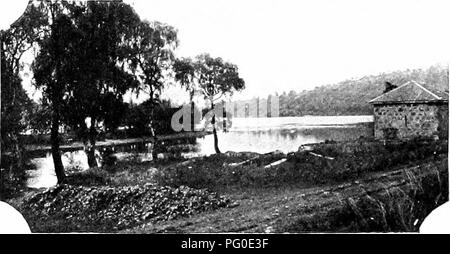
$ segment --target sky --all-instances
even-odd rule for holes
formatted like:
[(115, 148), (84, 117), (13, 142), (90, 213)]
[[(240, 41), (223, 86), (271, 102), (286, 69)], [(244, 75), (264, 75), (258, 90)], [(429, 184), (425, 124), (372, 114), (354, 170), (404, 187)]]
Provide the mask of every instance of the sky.
[[(307, 1), (295, 0), (124, 0), (134, 6), (141, 18), (151, 21), (157, 20), (171, 25), (178, 29), (179, 46), (175, 54), (180, 57), (193, 57), (202, 53), (209, 53), (215, 57), (220, 57), (239, 66), (240, 74), (246, 83), (246, 89), (242, 92), (234, 95), (235, 99), (244, 99), (256, 96), (265, 96), (270, 93), (294, 90), (299, 91), (308, 90), (318, 86), (384, 72), (417, 68), (425, 68), (436, 63), (447, 64), (450, 54), (450, 0), (380, 0), (372, 1), (350, 0), (311, 0)], [(172, 87), (166, 91), (166, 96), (176, 100), (188, 99), (187, 95)], [(19, 5), (20, 0), (8, 1), (10, 6)], [(4, 9), (0, 17), (6, 19)], [(13, 11), (6, 12), (12, 15)]]
[(288, 0), (131, 0), (130, 2), (143, 19), (162, 21), (178, 28), (180, 45), (176, 52), (178, 56), (193, 56), (206, 52), (229, 61), (238, 65), (247, 87), (238, 97), (264, 96), (269, 93), (293, 90), (299, 91), (312, 89), (317, 86), (378, 73), (415, 68), (422, 68), (437, 63), (447, 64), (450, 54), (450, 28), (449, 1), (422, 1), (412, 0), (404, 1), (318, 0), (310, 1)]

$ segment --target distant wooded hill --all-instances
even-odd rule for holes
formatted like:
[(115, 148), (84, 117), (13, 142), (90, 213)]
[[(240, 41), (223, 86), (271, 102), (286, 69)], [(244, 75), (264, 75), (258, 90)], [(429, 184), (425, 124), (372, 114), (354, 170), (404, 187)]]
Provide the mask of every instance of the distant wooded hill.
[(448, 66), (435, 65), (427, 69), (418, 69), (394, 72), (368, 76), (356, 80), (347, 80), (336, 84), (317, 87), (313, 90), (300, 92), (292, 91), (280, 95), (280, 116), (326, 115), (368, 115), (372, 114), (372, 106), (367, 102), (383, 93), (386, 81), (398, 86), (403, 84), (409, 80), (416, 80), (417, 82), (424, 83), (426, 87), (432, 90), (435, 89), (448, 92), (449, 88), (448, 79)]

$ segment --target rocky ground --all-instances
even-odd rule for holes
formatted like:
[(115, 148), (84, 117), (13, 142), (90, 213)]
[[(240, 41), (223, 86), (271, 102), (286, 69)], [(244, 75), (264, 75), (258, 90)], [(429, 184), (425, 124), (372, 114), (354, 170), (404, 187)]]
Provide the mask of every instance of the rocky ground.
[(107, 231), (113, 231), (150, 221), (154, 222), (164, 220), (168, 220), (191, 215), (232, 205), (231, 199), (206, 190), (193, 189), (185, 186), (174, 188), (147, 184), (143, 186), (117, 187), (91, 187), (62, 185), (34, 195), (24, 201), (21, 208), (33, 231), (45, 231), (45, 225), (56, 219), (63, 222), (59, 228), (59, 232), (66, 232), (82, 230)]

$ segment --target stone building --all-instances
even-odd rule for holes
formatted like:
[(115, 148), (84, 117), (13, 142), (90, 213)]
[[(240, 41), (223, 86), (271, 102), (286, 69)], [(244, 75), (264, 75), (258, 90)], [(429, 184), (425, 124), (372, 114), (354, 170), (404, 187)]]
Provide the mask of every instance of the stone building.
[(427, 89), (422, 85), (414, 81), (410, 81), (377, 97), (369, 102), (374, 105), (374, 135), (376, 139), (395, 139), (406, 140), (416, 138), (423, 138), (444, 139), (448, 138), (448, 93), (444, 92)]

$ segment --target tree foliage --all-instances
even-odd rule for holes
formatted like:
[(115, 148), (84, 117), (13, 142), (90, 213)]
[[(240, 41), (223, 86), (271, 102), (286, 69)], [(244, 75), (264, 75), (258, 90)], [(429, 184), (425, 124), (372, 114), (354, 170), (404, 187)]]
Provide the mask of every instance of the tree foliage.
[[(89, 145), (87, 149), (90, 166), (97, 166), (94, 155), (98, 133), (97, 126), (102, 122), (109, 130), (117, 127), (124, 113), (123, 96), (127, 91), (138, 86), (135, 76), (126, 70), (124, 66), (127, 49), (126, 41), (130, 39), (132, 35), (128, 29), (139, 22), (139, 18), (131, 7), (118, 1), (114, 2), (91, 2), (83, 5), (72, 6), (72, 19), (75, 29), (75, 34), (71, 41), (66, 41), (67, 44), (74, 43), (76, 50), (72, 56), (74, 67), (71, 73), (73, 80), (69, 86), (69, 95), (66, 99), (66, 104), (68, 108), (63, 115), (63, 120), (75, 130), (86, 145), (89, 139)], [(86, 122), (87, 117), (91, 120), (89, 129)]]
[(17, 140), (18, 136), (28, 125), (27, 120), (28, 112), (31, 107), (31, 102), (21, 84), (21, 79), (17, 73), (15, 73), (12, 67), (2, 55), (1, 60), (1, 130), (2, 152), (5, 150), (9, 150), (13, 148)]
[[(151, 111), (150, 116), (154, 116), (154, 111), (160, 103), (160, 94), (164, 86), (167, 73), (171, 67), (174, 60), (173, 50), (178, 46), (177, 30), (169, 25), (158, 22), (154, 22), (142, 21), (135, 26), (129, 28), (133, 35), (128, 42), (129, 47), (127, 63), (129, 67), (139, 80), (139, 86), (134, 91), (138, 94), (143, 92), (149, 96), (149, 100)], [(156, 136), (155, 127), (156, 123), (154, 119), (150, 118), (149, 126), (151, 134), (154, 138), (154, 147), (158, 147), (158, 141)], [(152, 149), (153, 158), (157, 158), (157, 149)]]
[(14, 73), (19, 74), (19, 71), (23, 68), (23, 64), (21, 61), (24, 54), (33, 47), (41, 40), (42, 40), (48, 26), (48, 18), (45, 13), (45, 4), (38, 4), (32, 1), (27, 7), (24, 13), (17, 21), (12, 24), (8, 30), (2, 32), (2, 52), (4, 52), (3, 56), (8, 65), (13, 71)]
[(152, 130), (150, 129), (152, 121), (153, 120), (155, 124), (153, 126), (155, 134), (160, 135), (165, 135), (175, 133), (171, 127), (171, 121), (172, 115), (181, 108), (175, 108), (171, 107), (170, 101), (162, 100), (159, 104), (155, 106), (151, 100), (147, 100), (142, 103), (135, 105), (137, 104), (128, 105), (123, 122), (122, 124), (128, 128), (128, 136), (133, 137), (144, 137), (152, 135)]
[[(129, 28), (140, 24), (140, 19), (131, 7), (119, 1), (101, 2), (92, 1), (85, 3), (72, 3), (63, 5), (65, 12), (60, 12), (54, 15), (54, 22), (51, 27), (51, 33), (42, 44), (40, 53), (35, 62), (35, 79), (38, 87), (42, 87), (48, 101), (54, 106), (52, 110), (58, 120), (56, 124), (65, 123), (75, 131), (85, 144), (90, 166), (96, 166), (96, 160), (94, 155), (98, 133), (98, 124), (103, 123), (106, 128), (111, 130), (117, 127), (124, 112), (123, 95), (129, 90), (138, 86), (137, 79), (125, 66), (130, 50), (128, 43), (134, 35)], [(65, 34), (59, 34), (62, 28)], [(86, 119), (90, 119), (90, 123), (86, 123)], [(45, 81), (52, 78), (53, 82)], [(61, 75), (55, 76), (55, 72)]]
[(194, 64), (191, 58), (179, 58), (181, 59), (176, 59), (173, 65), (173, 70), (175, 73), (174, 77), (176, 81), (180, 83), (181, 87), (185, 89), (189, 94), (190, 100), (192, 102), (196, 91), (196, 87), (194, 83), (195, 73), (195, 69)]
[(39, 4), (29, 4), (26, 9), (23, 15), (6, 30), (0, 31), (1, 53), (1, 75), (2, 79), (1, 86), (1, 131), (3, 148), (8, 149), (15, 145), (14, 143), (18, 140), (17, 135), (27, 127), (32, 103), (21, 84), (22, 80), (20, 74), (24, 64), (22, 62), (24, 54), (34, 46), (42, 39), (45, 32), (44, 27), (48, 24), (48, 20), (43, 11), (43, 5)]
[[(11, 179), (21, 179), (19, 182), (12, 185), (19, 185), (24, 184), (24, 180), (26, 159), (24, 155), (24, 148), (19, 135), (27, 128), (32, 107), (32, 103), (22, 85), (22, 81), (20, 73), (23, 68), (23, 56), (42, 36), (43, 31), (42, 28), (46, 23), (45, 17), (40, 10), (40, 5), (28, 5), (23, 15), (5, 31), (0, 31), (1, 57), (1, 150), (2, 158), (1, 165), (2, 169), (9, 169), (8, 171), (2, 171), (0, 175), (2, 182), (1, 191), (3, 195), (5, 185), (10, 187)], [(4, 177), (5, 172), (8, 172), (8, 177)]]
[(221, 58), (214, 58), (207, 54), (203, 54), (196, 57), (196, 60), (194, 64), (195, 68), (198, 87), (206, 99), (208, 99), (212, 102), (221, 98), (227, 95), (232, 95), (235, 91), (239, 91), (245, 89), (245, 82), (239, 75), (238, 67), (231, 63), (225, 61)]
[[(210, 104), (212, 110), (214, 109), (216, 104), (223, 96), (232, 95), (235, 91), (239, 91), (245, 89), (245, 82), (239, 75), (238, 67), (231, 63), (225, 61), (221, 58), (214, 58), (207, 54), (201, 54), (193, 61), (188, 58), (177, 60), (174, 65), (175, 79), (193, 95), (196, 91), (200, 92), (203, 96)], [(212, 117), (211, 122), (213, 129), (214, 141), (214, 145), (216, 153), (220, 153), (216, 128), (217, 120), (224, 116), (216, 116), (214, 112), (211, 116)]]
[(160, 93), (164, 85), (165, 77), (165, 72), (170, 69), (174, 60), (173, 50), (178, 46), (177, 30), (169, 25), (158, 22), (153, 22), (143, 21), (132, 27), (128, 28), (132, 31), (132, 36), (128, 42), (129, 50), (127, 55), (128, 59), (128, 65), (139, 80), (141, 84), (134, 90), (138, 93), (143, 92), (149, 95), (151, 100), (158, 101)]

